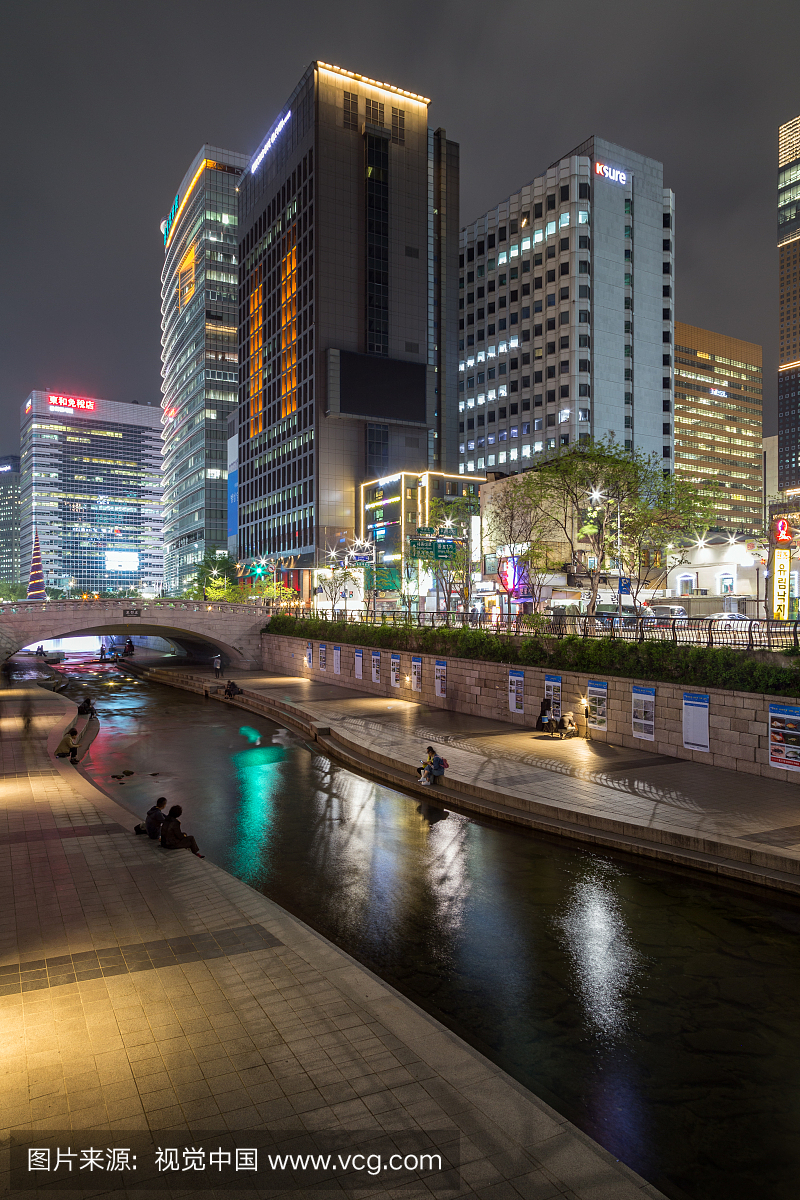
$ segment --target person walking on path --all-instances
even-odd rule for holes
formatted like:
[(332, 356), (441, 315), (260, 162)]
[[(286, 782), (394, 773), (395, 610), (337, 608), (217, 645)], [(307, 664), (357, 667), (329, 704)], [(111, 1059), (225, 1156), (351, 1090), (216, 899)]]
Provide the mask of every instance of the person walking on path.
[(74, 727), (68, 730), (59, 743), (55, 752), (56, 757), (63, 758), (69, 757), (72, 764), (77, 764), (77, 752), (83, 735), (78, 733), (77, 729)]
[(221, 657), (218, 653), (211, 662), (214, 668), (216, 678), (220, 678), (222, 671), (222, 661)]
[(182, 832), (179, 819), (182, 813), (182, 807), (174, 804), (170, 809), (161, 827), (161, 845), (169, 849), (190, 849), (197, 857), (205, 858), (200, 852), (194, 837)]

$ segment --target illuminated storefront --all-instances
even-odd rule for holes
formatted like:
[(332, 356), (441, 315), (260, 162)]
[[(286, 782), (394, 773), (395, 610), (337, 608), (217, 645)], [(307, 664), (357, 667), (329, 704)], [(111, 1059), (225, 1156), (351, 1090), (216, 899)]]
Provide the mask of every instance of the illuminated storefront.
[(21, 409), (21, 569), (23, 577), (29, 569), (35, 527), (39, 535), (46, 587), (76, 593), (118, 592), (133, 588), (155, 595), (161, 590), (163, 563), (161, 504), (161, 413), (157, 405), (130, 404), (34, 390)]

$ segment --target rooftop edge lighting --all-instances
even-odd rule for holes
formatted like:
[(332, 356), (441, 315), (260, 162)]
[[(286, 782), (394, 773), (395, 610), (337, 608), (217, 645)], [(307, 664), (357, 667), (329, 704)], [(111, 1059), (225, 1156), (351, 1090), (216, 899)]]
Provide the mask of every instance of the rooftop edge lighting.
[(272, 131), (251, 165), (250, 171), (254, 174), (260, 165), (266, 155), (275, 143), (278, 137), (290, 119), (292, 114), (290, 109), (286, 114), (282, 117)]
[(318, 67), (383, 89), (427, 105), (431, 102), (429, 98), (398, 87), (348, 70), (335, 65), (317, 60)]

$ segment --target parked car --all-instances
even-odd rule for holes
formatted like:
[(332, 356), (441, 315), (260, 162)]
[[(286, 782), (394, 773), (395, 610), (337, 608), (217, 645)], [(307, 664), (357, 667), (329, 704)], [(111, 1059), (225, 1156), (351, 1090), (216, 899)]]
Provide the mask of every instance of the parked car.
[(688, 615), (685, 608), (680, 605), (665, 605), (660, 604), (647, 606), (647, 611), (657, 618), (670, 620), (681, 619), (686, 619)]
[(720, 612), (711, 614), (707, 619), (714, 622), (715, 627), (741, 628), (746, 632), (750, 625), (755, 629), (760, 628), (760, 623), (757, 619), (748, 617), (745, 614), (736, 612)]

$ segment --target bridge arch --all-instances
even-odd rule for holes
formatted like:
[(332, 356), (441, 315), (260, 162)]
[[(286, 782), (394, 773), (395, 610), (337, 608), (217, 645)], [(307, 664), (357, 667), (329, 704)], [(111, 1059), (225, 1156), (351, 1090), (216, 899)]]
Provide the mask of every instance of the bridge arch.
[(225, 664), (235, 669), (253, 669), (260, 666), (260, 634), (269, 616), (260, 605), (161, 600), (154, 601), (108, 600), (75, 601), (24, 601), (0, 605), (0, 656), (6, 658), (25, 646), (56, 638), (86, 635), (118, 634), (123, 636), (148, 635), (170, 638), (180, 645), (182, 641), (206, 643), (214, 652), (222, 653)]

